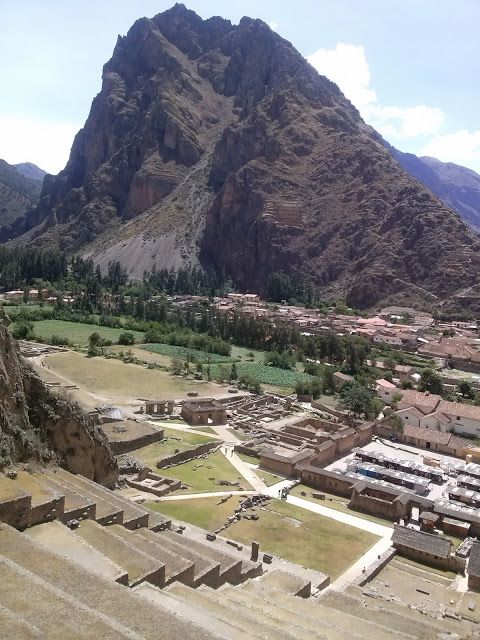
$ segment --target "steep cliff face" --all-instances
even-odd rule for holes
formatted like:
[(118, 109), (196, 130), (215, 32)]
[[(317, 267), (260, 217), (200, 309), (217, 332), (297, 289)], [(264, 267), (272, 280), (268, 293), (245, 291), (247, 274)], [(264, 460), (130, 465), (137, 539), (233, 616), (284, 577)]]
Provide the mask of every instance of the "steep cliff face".
[(116, 463), (103, 433), (76, 407), (64, 400), (51, 394), (19, 354), (18, 347), (6, 328), (6, 319), (0, 306), (0, 466), (7, 466), (12, 463), (33, 460), (44, 462), (55, 460), (68, 470), (85, 476), (108, 486), (114, 485), (118, 473)]
[[(2, 235), (1, 227), (4, 228), (6, 237), (12, 233), (15, 226), (16, 221), (22, 218), (26, 212), (36, 205), (40, 195), (42, 186), (42, 179), (33, 178), (32, 175), (27, 175), (31, 165), (27, 162), (22, 165), (10, 165), (5, 160), (0, 160), (0, 240)], [(28, 169), (23, 168), (28, 164)]]
[(468, 168), (451, 163), (442, 162), (434, 158), (428, 157), (418, 157), (413, 154), (401, 152), (391, 147), (390, 148), (394, 156), (405, 170), (426, 186), (451, 208), (458, 212), (464, 221), (475, 231), (480, 232), (480, 175)]
[(141, 276), (145, 269), (195, 264), (222, 268), (240, 287), (264, 292), (271, 272), (282, 271), (312, 280), (327, 296), (346, 296), (351, 303), (363, 308), (399, 296), (412, 303), (426, 300), (439, 305), (461, 292), (463, 302), (480, 307), (476, 285), (479, 281), (480, 241), (451, 210), (401, 168), (376, 132), (366, 125), (338, 87), (317, 73), (294, 48), (260, 21), (244, 17), (237, 26), (218, 17), (204, 21), (180, 4), (150, 20), (144, 18), (136, 22), (125, 37), (118, 40), (112, 58), (104, 67), (102, 90), (94, 100), (85, 127), (76, 135), (68, 165), (56, 178), (46, 177), (39, 205), (27, 218), (19, 243), (54, 244), (70, 250), (80, 249), (102, 266), (114, 258), (123, 261), (132, 275)]

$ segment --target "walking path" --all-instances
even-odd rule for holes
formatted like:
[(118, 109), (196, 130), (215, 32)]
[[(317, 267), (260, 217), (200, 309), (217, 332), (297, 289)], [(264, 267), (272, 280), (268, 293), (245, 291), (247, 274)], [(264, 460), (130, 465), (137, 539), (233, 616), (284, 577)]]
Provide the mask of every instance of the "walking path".
[(364, 570), (377, 561), (379, 557), (388, 550), (391, 545), (391, 536), (394, 530), (386, 528), (390, 531), (390, 535), (383, 537), (375, 544), (341, 575), (326, 588), (338, 591), (343, 591), (349, 586), (355, 583), (358, 579), (362, 577)]
[(326, 507), (295, 496), (288, 495), (287, 502), (294, 505), (354, 527), (358, 528), (378, 536), (390, 539), (393, 532), (393, 528), (361, 518), (357, 516)]
[(257, 492), (267, 493), (267, 486), (256, 474), (249, 465), (242, 460), (234, 451), (232, 447), (224, 444), (221, 448), (222, 452), (235, 469), (241, 473), (241, 474)]

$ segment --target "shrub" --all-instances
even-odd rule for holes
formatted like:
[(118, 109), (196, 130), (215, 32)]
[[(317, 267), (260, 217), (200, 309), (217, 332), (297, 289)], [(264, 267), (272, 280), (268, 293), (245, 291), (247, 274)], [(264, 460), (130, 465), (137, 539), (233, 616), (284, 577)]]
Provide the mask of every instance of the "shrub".
[(135, 340), (134, 335), (130, 332), (125, 332), (119, 335), (118, 342), (119, 345), (130, 346), (134, 344)]

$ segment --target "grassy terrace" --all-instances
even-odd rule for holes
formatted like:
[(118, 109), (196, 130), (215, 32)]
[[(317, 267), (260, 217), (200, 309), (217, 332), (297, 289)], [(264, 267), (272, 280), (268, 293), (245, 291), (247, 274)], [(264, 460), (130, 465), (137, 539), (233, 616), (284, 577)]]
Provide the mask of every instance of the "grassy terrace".
[(223, 524), (228, 516), (232, 515), (234, 511), (238, 506), (241, 500), (240, 496), (233, 496), (226, 501), (220, 504), (222, 497), (208, 498), (201, 498), (185, 500), (157, 502), (146, 502), (145, 506), (152, 510), (159, 512), (174, 519), (193, 524), (207, 530), (215, 530)]
[[(256, 521), (242, 519), (229, 527), (223, 535), (249, 546), (252, 540), (258, 540), (263, 551), (268, 551), (285, 559), (328, 574), (334, 579), (350, 566), (379, 539), (374, 535), (277, 500), (273, 500), (268, 508), (258, 511), (260, 518)], [(224, 522), (227, 516), (233, 513), (237, 503), (232, 498), (225, 503), (217, 506), (219, 500), (215, 498), (204, 498), (196, 500), (189, 500), (174, 502), (148, 503), (147, 506), (173, 518), (199, 526), (206, 529), (215, 529)]]
[[(393, 522), (388, 520), (354, 510), (348, 508), (349, 499), (331, 494), (324, 492), (326, 491), (312, 489), (312, 488), (302, 484), (301, 484), (294, 487), (290, 492), (290, 494), (317, 504), (346, 513), (353, 515), (366, 520), (387, 526), (393, 527)], [(326, 496), (324, 501), (317, 498), (312, 497), (311, 493), (320, 493)], [(302, 492), (306, 492), (306, 496), (301, 495)]]
[[(249, 490), (253, 489), (243, 477), (228, 461), (219, 450), (202, 459), (196, 459), (165, 469), (158, 470), (158, 473), (166, 477), (177, 478), (189, 487), (187, 493), (198, 493), (228, 491), (230, 487), (218, 484), (219, 480), (226, 480), (230, 482), (240, 482), (238, 487), (231, 487), (234, 492), (240, 489)], [(131, 452), (132, 456), (140, 458), (156, 470), (156, 461), (161, 457), (152, 453), (156, 450), (149, 447), (159, 447), (160, 442), (148, 447)], [(180, 489), (177, 493), (186, 493)]]
[(157, 461), (178, 451), (184, 451), (200, 444), (211, 442), (212, 438), (177, 430), (162, 427), (164, 430), (164, 440), (152, 444), (132, 452), (132, 455), (143, 460), (154, 469)]
[[(49, 340), (54, 335), (66, 338), (76, 345), (80, 346), (84, 346), (88, 345), (88, 338), (92, 333), (97, 332), (105, 339), (113, 342), (117, 342), (120, 335), (127, 331), (124, 329), (107, 327), (96, 325), (72, 322), (60, 320), (42, 320), (33, 322), (34, 328), (34, 332), (40, 339)], [(130, 331), (135, 337), (136, 341), (141, 342), (144, 336), (143, 332), (134, 331)], [(125, 351), (129, 347), (124, 347)]]
[(224, 388), (214, 383), (209, 383), (172, 376), (164, 371), (147, 369), (143, 366), (131, 364), (127, 364), (115, 359), (107, 359), (100, 357), (89, 358), (83, 354), (74, 351), (46, 356), (45, 361), (50, 370), (66, 378), (88, 392), (106, 396), (113, 401), (118, 401), (124, 399), (147, 398), (157, 398), (176, 399), (183, 398), (191, 391), (195, 391), (204, 396), (224, 392)]

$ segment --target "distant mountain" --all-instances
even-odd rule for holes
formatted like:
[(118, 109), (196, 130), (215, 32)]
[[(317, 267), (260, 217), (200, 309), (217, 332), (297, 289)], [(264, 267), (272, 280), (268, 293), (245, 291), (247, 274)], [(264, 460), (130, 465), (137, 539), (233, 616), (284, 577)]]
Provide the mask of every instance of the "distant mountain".
[[(43, 176), (39, 179), (33, 179), (23, 174), (18, 170), (17, 166), (8, 164), (5, 160), (0, 160), (0, 227), (7, 227), (20, 218), (28, 210), (35, 206), (39, 198), (42, 188)], [(40, 172), (45, 173), (34, 165), (30, 165)], [(28, 162), (21, 166), (29, 165)]]
[(480, 175), (465, 167), (452, 163), (445, 163), (428, 156), (418, 157), (413, 154), (401, 152), (394, 148), (389, 146), (390, 150), (405, 170), (420, 181), (445, 202), (449, 206), (460, 214), (463, 220), (476, 231), (480, 233)]
[(19, 172), (25, 177), (34, 180), (42, 182), (46, 172), (33, 163), (27, 162), (19, 163), (14, 165), (18, 172)]
[(295, 285), (312, 284), (327, 298), (344, 298), (355, 308), (391, 303), (467, 306), (480, 311), (480, 238), (447, 205), (397, 163), (377, 132), (363, 122), (358, 111), (332, 82), (317, 73), (292, 45), (259, 20), (243, 17), (237, 26), (219, 17), (204, 20), (180, 4), (156, 16), (138, 20), (124, 37), (119, 37), (111, 59), (104, 65), (102, 90), (94, 99), (86, 123), (75, 137), (67, 166), (56, 177), (46, 176), (39, 202), (13, 230), (0, 229), (0, 238), (18, 244), (60, 248), (83, 253), (105, 269), (110, 260), (120, 260), (132, 276), (142, 277), (144, 270), (187, 265), (218, 269), (241, 289), (266, 294), (277, 277), (288, 277)]

